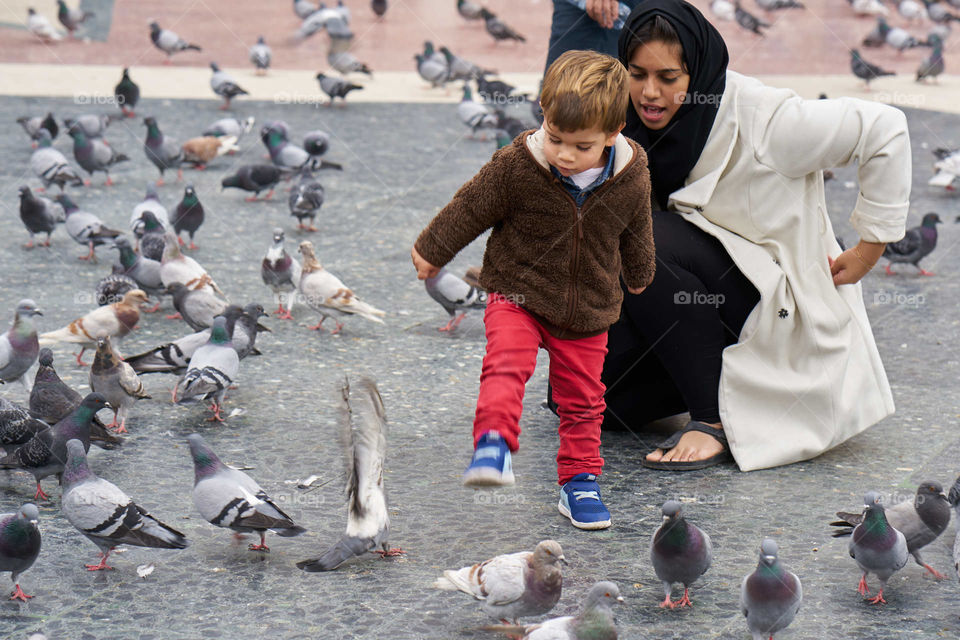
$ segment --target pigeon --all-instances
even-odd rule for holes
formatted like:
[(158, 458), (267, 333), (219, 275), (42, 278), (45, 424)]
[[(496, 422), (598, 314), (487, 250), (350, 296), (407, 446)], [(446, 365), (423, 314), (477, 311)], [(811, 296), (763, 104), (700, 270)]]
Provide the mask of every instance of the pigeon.
[[(284, 231), (280, 228), (274, 228), (273, 233), (273, 244), (268, 250), (261, 263), (261, 275), (263, 282), (273, 290), (278, 307), (274, 314), (278, 315), (279, 319), (292, 320), (291, 313), (298, 288), (301, 272), (300, 263), (286, 252), (284, 245)], [(282, 301), (286, 293), (287, 303), (286, 309)]]
[(431, 85), (431, 88), (443, 87), (449, 80), (449, 68), (445, 60), (442, 56), (439, 59), (426, 57), (420, 54), (415, 54), (414, 58), (416, 62), (418, 74)]
[(78, 164), (92, 177), (93, 173), (99, 171), (104, 172), (106, 176), (105, 184), (109, 186), (114, 184), (109, 174), (110, 167), (118, 163), (129, 160), (128, 156), (117, 151), (103, 140), (95, 138), (89, 139), (78, 127), (68, 130), (69, 135), (73, 138), (74, 143), (73, 148), (74, 156)]
[[(338, 10), (334, 8), (330, 10), (337, 14), (326, 21), (325, 25), (330, 41), (330, 48), (337, 51), (344, 51), (348, 49), (352, 40), (354, 35)], [(320, 11), (324, 11), (323, 6)]]
[(269, 153), (274, 165), (289, 169), (299, 169), (311, 162), (311, 156), (304, 149), (286, 140), (280, 131), (265, 126), (261, 131), (261, 138)]
[(204, 170), (210, 161), (220, 156), (235, 153), (240, 150), (235, 136), (223, 136), (219, 137), (209, 136), (191, 138), (182, 144), (183, 162), (193, 164), (193, 169)]
[(885, 516), (885, 510), (880, 503), (881, 499), (879, 493), (871, 491), (866, 494), (864, 499), (866, 507), (862, 522), (854, 528), (849, 545), (850, 556), (855, 560), (863, 573), (858, 586), (858, 592), (862, 595), (869, 595), (869, 589), (865, 579), (870, 572), (876, 574), (882, 584), (878, 593), (874, 598), (867, 600), (871, 604), (886, 603), (882, 593), (889, 578), (906, 565), (909, 555), (905, 535), (890, 525)]
[(500, 620), (511, 620), (515, 623), (521, 617), (536, 616), (548, 613), (560, 599), (562, 588), (562, 575), (560, 563), (567, 564), (560, 544), (553, 540), (542, 540), (532, 552), (521, 552), (496, 556), (488, 560), (456, 570), (447, 570), (432, 584), (436, 588), (446, 590), (458, 590), (473, 596), (482, 601), (481, 608), (488, 614)]
[(483, 18), (483, 10), (481, 6), (469, 0), (457, 0), (457, 9), (459, 14), (468, 21), (478, 20)]
[(439, 331), (451, 331), (457, 328), (468, 310), (486, 308), (487, 296), (486, 291), (470, 285), (462, 279), (442, 268), (436, 276), (425, 280), (425, 287), (429, 296), (443, 307), (450, 317), (448, 323), (444, 326), (439, 328)]
[(802, 600), (802, 586), (798, 577), (793, 573), (783, 568), (778, 560), (778, 547), (774, 539), (766, 538), (761, 544), (758, 564), (756, 570), (744, 577), (741, 587), (740, 606), (754, 640), (772, 639), (776, 633), (786, 628), (793, 620), (800, 607)]
[(344, 4), (343, 0), (337, 0), (337, 6), (335, 9), (345, 23), (349, 24), (351, 17), (351, 13), (349, 8)]
[(735, 21), (735, 4), (729, 0), (713, 0), (710, 6), (712, 12), (718, 19), (732, 22)]
[[(362, 301), (335, 276), (323, 268), (316, 257), (313, 244), (309, 241), (302, 241), (298, 247), (303, 259), (302, 271), (298, 286), (298, 290), (305, 303), (321, 315), (320, 322), (309, 329), (320, 330), (324, 320), (332, 315), (343, 315), (354, 314), (374, 322), (383, 323), (384, 312)], [(342, 328), (342, 323), (335, 319), (336, 326), (331, 335), (337, 334)]]
[(70, 35), (74, 36), (79, 26), (89, 18), (94, 17), (94, 13), (77, 8), (72, 9), (67, 6), (64, 0), (57, 0), (58, 8), (58, 20), (67, 30)]
[(49, 476), (62, 473), (66, 459), (66, 442), (71, 439), (79, 439), (85, 450), (89, 450), (91, 423), (97, 412), (107, 406), (103, 396), (96, 393), (90, 393), (65, 417), (48, 429), (40, 431), (28, 441), (18, 447), (0, 460), (0, 469), (18, 469), (28, 471), (34, 475), (37, 487), (34, 499), (49, 499), (49, 495), (42, 490), (40, 481)]
[[(928, 571), (935, 579), (940, 580), (946, 577), (921, 560), (920, 550), (934, 541), (944, 532), (950, 521), (950, 505), (941, 485), (936, 482), (928, 481), (921, 484), (917, 490), (914, 502), (900, 502), (885, 511), (886, 521), (905, 536), (908, 551), (919, 565)], [(837, 512), (840, 520), (830, 524), (840, 528), (833, 533), (833, 537), (841, 537), (851, 535), (855, 527), (863, 521), (864, 513), (855, 513)]]
[(919, 82), (928, 78), (932, 78), (936, 84), (938, 76), (944, 72), (943, 45), (939, 37), (932, 35), (927, 40), (932, 48), (930, 56), (923, 60), (917, 70), (916, 81)]
[(262, 332), (272, 332), (269, 328), (259, 323), (259, 318), (268, 316), (261, 304), (251, 303), (240, 309), (241, 313), (233, 318), (229, 317), (230, 312), (238, 307), (231, 305), (222, 315), (227, 318), (227, 328), (233, 346), (241, 360), (250, 355), (263, 355), (255, 346), (257, 335)]
[(40, 346), (47, 346), (59, 342), (69, 342), (81, 345), (81, 351), (75, 356), (79, 366), (87, 366), (81, 359), (86, 348), (95, 346), (98, 337), (107, 336), (122, 338), (132, 331), (139, 321), (140, 315), (138, 304), (149, 300), (144, 290), (136, 289), (127, 293), (121, 302), (106, 306), (98, 307), (60, 329), (39, 335)]
[(497, 122), (497, 129), (505, 132), (509, 136), (511, 140), (515, 138), (523, 132), (529, 129), (534, 128), (518, 119), (507, 116), (505, 111), (496, 108)]
[(849, 0), (853, 9), (853, 10), (856, 15), (879, 15), (886, 16), (889, 11), (880, 0)]
[(857, 49), (851, 49), (851, 69), (855, 76), (864, 81), (866, 89), (869, 90), (869, 85), (870, 81), (883, 76), (894, 76), (894, 72), (885, 70), (864, 60)]
[(224, 464), (198, 433), (187, 437), (194, 466), (195, 480), (192, 495), (194, 504), (204, 519), (216, 526), (233, 530), (239, 540), (241, 533), (258, 533), (261, 543), (248, 545), (249, 550), (268, 552), (269, 548), (265, 543), (265, 534), (269, 530), (283, 537), (293, 537), (301, 535), (307, 530), (295, 524), (248, 474)]
[[(298, 219), (298, 230), (304, 230), (310, 232), (315, 232), (319, 230), (315, 225), (315, 218), (323, 204), (325, 192), (321, 183), (313, 177), (311, 173), (305, 170), (301, 172), (300, 182), (291, 189), (288, 202), (291, 215)], [(309, 227), (303, 223), (305, 219), (309, 219)]]
[(89, 138), (102, 138), (109, 125), (114, 121), (114, 116), (107, 114), (83, 114), (73, 118), (64, 118), (64, 124), (67, 130), (76, 125)]
[(735, 10), (735, 19), (739, 26), (760, 36), (765, 36), (761, 29), (770, 27), (771, 25), (765, 22), (743, 9), (740, 4), (739, 0), (735, 0), (734, 4)]
[(371, 0), (371, 8), (374, 13), (379, 19), (383, 17), (387, 10), (388, 6), (387, 0)]
[(6, 455), (6, 451), (12, 450), (11, 445), (21, 445), (29, 440), (41, 431), (49, 428), (49, 424), (32, 416), (28, 410), (0, 396), (0, 451), (5, 452), (1, 455)]
[(924, 215), (920, 226), (907, 230), (904, 238), (896, 242), (887, 244), (882, 255), (889, 261), (885, 268), (887, 275), (895, 275), (889, 266), (894, 263), (910, 263), (919, 269), (919, 276), (930, 276), (935, 275), (919, 266), (919, 262), (936, 248), (938, 233), (935, 225), (942, 222), (938, 214), (930, 212)]
[(18, 304), (15, 310), (13, 323), (8, 331), (0, 336), (0, 382), (5, 383), (20, 380), (29, 388), (24, 376), (37, 359), (39, 350), (38, 336), (31, 317), (43, 314), (32, 299), (23, 299)]
[(324, 75), (323, 73), (318, 73), (316, 76), (321, 88), (330, 98), (329, 106), (333, 105), (335, 98), (340, 97), (345, 104), (347, 94), (353, 90), (364, 89), (359, 85), (353, 84), (345, 80)]
[(481, 629), (509, 634), (524, 640), (616, 640), (617, 634), (612, 608), (614, 604), (622, 603), (623, 599), (616, 584), (606, 581), (594, 583), (587, 595), (581, 613), (576, 616), (565, 616), (546, 620), (542, 622), (528, 625), (488, 625)]
[(145, 193), (144, 200), (135, 206), (130, 218), (130, 229), (138, 240), (142, 238), (144, 233), (144, 224), (143, 213), (146, 211), (151, 211), (160, 224), (161, 228), (165, 229), (169, 227), (169, 217), (167, 209), (160, 202), (156, 189), (153, 184), (148, 184)]
[(356, 393), (352, 390), (349, 381), (345, 380), (341, 390), (342, 397), (340, 427), (341, 442), (345, 450), (347, 485), (348, 522), (344, 536), (318, 557), (297, 562), (297, 567), (308, 572), (333, 571), (349, 559), (372, 551), (384, 557), (402, 555), (402, 550), (390, 548), (388, 541), (389, 531), (389, 518), (383, 480), (383, 466), (386, 450), (385, 432), (386, 418), (383, 402), (375, 382), (369, 378), (362, 378), (358, 381)]
[(32, 33), (45, 42), (59, 41), (63, 39), (63, 34), (55, 29), (46, 17), (39, 14), (32, 8), (28, 8), (27, 28)]
[(924, 4), (915, 0), (900, 0), (897, 6), (898, 11), (907, 21), (919, 21), (926, 20), (928, 16)]
[(193, 290), (178, 282), (174, 282), (167, 288), (173, 297), (173, 305), (180, 314), (182, 318), (195, 332), (213, 325), (215, 317), (221, 314), (226, 308), (228, 303), (218, 298), (206, 289)]
[(37, 525), (39, 520), (39, 511), (36, 505), (25, 502), (16, 513), (0, 513), (0, 572), (9, 571), (15, 588), (10, 597), (11, 600), (20, 600), (24, 602), (34, 597), (23, 592), (18, 581), (19, 576), (33, 565), (40, 552), (41, 546), (41, 535)]
[[(53, 366), (53, 354), (49, 348), (42, 348), (39, 354), (39, 365), (29, 400), (29, 412), (31, 416), (50, 425), (54, 425), (67, 416), (81, 404), (83, 397), (61, 380)], [(123, 441), (108, 431), (102, 421), (95, 414), (91, 421), (90, 434), (91, 443), (103, 449), (113, 449)]]
[(500, 105), (509, 103), (517, 100), (522, 101), (526, 99), (526, 95), (512, 95), (516, 87), (499, 80), (487, 80), (484, 76), (477, 79), (478, 94), (486, 102), (492, 102)]
[(140, 95), (140, 90), (138, 85), (129, 77), (129, 68), (124, 67), (121, 79), (115, 88), (115, 97), (117, 104), (120, 108), (123, 115), (127, 117), (134, 117), (135, 113), (134, 109), (139, 101)]
[(139, 399), (150, 399), (141, 381), (131, 366), (122, 360), (119, 354), (112, 347), (109, 336), (98, 337), (96, 355), (89, 374), (89, 385), (92, 391), (102, 394), (114, 411), (114, 419), (106, 428), (115, 429), (117, 433), (127, 433), (125, 423), (128, 410)]
[(162, 133), (155, 119), (151, 116), (145, 118), (143, 122), (147, 129), (147, 136), (144, 143), (144, 151), (149, 160), (156, 166), (160, 173), (160, 177), (157, 182), (157, 186), (162, 186), (164, 182), (163, 177), (166, 169), (177, 169), (177, 180), (182, 180), (181, 164), (183, 160), (183, 152), (179, 144), (172, 138)]
[(784, 9), (798, 8), (799, 9), (805, 8), (804, 5), (796, 0), (757, 0), (757, 5), (763, 9), (768, 11), (772, 11)]
[(307, 38), (324, 29), (328, 29), (328, 34), (330, 34), (329, 28), (332, 23), (340, 23), (333, 26), (334, 33), (341, 33), (345, 27), (341, 17), (336, 10), (324, 8), (315, 10), (304, 18), (302, 23), (294, 36), (294, 42), (301, 42)]
[(307, 0), (294, 0), (293, 6), (295, 14), (301, 19), (305, 19), (318, 10), (317, 5)]
[(203, 136), (209, 136), (218, 137), (231, 136), (240, 139), (245, 133), (249, 133), (252, 129), (255, 122), (255, 117), (251, 116), (242, 121), (236, 118), (223, 118), (216, 121), (206, 128), (203, 132)]
[(463, 92), (461, 101), (457, 106), (457, 114), (462, 123), (471, 129), (470, 137), (473, 138), (479, 129), (494, 129), (498, 128), (498, 118), (494, 109), (488, 105), (474, 102), (470, 85), (466, 83), (463, 87)]
[(231, 99), (239, 95), (249, 95), (249, 93), (238, 85), (231, 75), (221, 70), (215, 62), (211, 62), (210, 67), (213, 73), (211, 77), (210, 84), (211, 88), (215, 94), (224, 98), (225, 102), (220, 108), (222, 110), (229, 110)]
[(952, 184), (957, 175), (960, 175), (960, 150), (937, 149), (935, 152), (939, 160), (934, 164), (935, 174), (928, 182), (927, 185), (943, 187), (950, 191), (956, 190)]
[[(680, 503), (670, 499), (662, 505), (663, 522), (652, 538), (650, 548), (650, 557), (657, 576), (663, 584), (665, 599), (659, 604), (661, 608), (669, 607), (671, 609), (693, 606), (688, 594), (689, 587), (709, 569), (712, 561), (712, 546), (709, 536), (697, 526), (687, 522), (683, 516)], [(682, 600), (671, 602), (672, 584), (679, 582), (684, 585), (684, 594)]]
[[(953, 507), (956, 516), (955, 520), (960, 522), (960, 476), (951, 488), (948, 497), (948, 501)], [(958, 531), (954, 544), (952, 557), (956, 574), (960, 577), (960, 531)]]
[(280, 180), (289, 174), (291, 170), (273, 165), (255, 164), (241, 166), (234, 175), (224, 177), (221, 182), (222, 190), (229, 187), (238, 188), (245, 191), (253, 192), (255, 194), (244, 199), (248, 202), (256, 201), (261, 191), (267, 190), (268, 192), (262, 200), (266, 200), (272, 197), (275, 187)]
[(197, 261), (181, 252), (175, 235), (171, 232), (167, 232), (165, 236), (165, 244), (160, 273), (162, 284), (167, 288), (176, 283), (180, 283), (193, 290), (205, 290), (225, 296), (222, 291), (205, 270)]
[(249, 58), (255, 67), (257, 75), (265, 75), (270, 65), (272, 56), (271, 48), (266, 44), (263, 36), (259, 36), (256, 44), (252, 45), (249, 51)]
[(455, 81), (460, 80), (467, 81), (474, 80), (479, 77), (490, 74), (494, 74), (494, 71), (482, 69), (475, 64), (455, 55), (447, 47), (443, 46), (438, 50), (444, 55), (449, 71), (449, 81)]
[[(149, 295), (158, 295), (166, 289), (161, 276), (162, 265), (158, 261), (142, 255), (137, 255), (126, 238), (120, 236), (115, 243), (115, 248), (119, 250), (119, 261), (121, 268), (120, 273), (134, 280), (138, 287)], [(146, 217), (153, 218), (152, 212), (145, 212)]]
[(194, 250), (198, 248), (194, 243), (194, 235), (203, 223), (204, 219), (204, 209), (198, 198), (193, 185), (187, 185), (182, 199), (175, 209), (172, 222), (179, 244), (183, 244), (180, 235), (181, 231), (187, 231), (190, 239), (189, 249)]
[(311, 157), (311, 164), (316, 165), (319, 158), (328, 152), (330, 138), (329, 134), (320, 130), (309, 131), (304, 137), (303, 144), (304, 149)]
[[(886, 44), (901, 52), (906, 49), (922, 46), (927, 46), (927, 43), (920, 41), (903, 29), (898, 27), (890, 27), (883, 16), (878, 16), (875, 30), (865, 38), (863, 42), (864, 46), (880, 46)], [(882, 39), (878, 43), (877, 39)]]
[(356, 72), (372, 76), (372, 71), (366, 64), (362, 62), (353, 54), (348, 51), (337, 52), (330, 49), (327, 56), (328, 64), (343, 75)]
[(48, 198), (35, 196), (27, 186), (21, 186), (19, 190), (20, 200), (20, 217), (30, 236), (30, 240), (23, 248), (31, 250), (34, 246), (33, 238), (34, 234), (43, 233), (47, 236), (43, 246), (50, 247), (50, 236), (54, 229), (57, 222), (62, 222), (65, 218), (62, 206), (56, 204)]
[(215, 413), (208, 421), (224, 422), (221, 414), (224, 396), (227, 388), (233, 384), (239, 371), (239, 356), (233, 348), (226, 326), (226, 319), (221, 316), (215, 319), (208, 342), (197, 349), (191, 358), (187, 371), (179, 382), (174, 393), (174, 401), (180, 403), (195, 402), (198, 398), (212, 400), (211, 410)]
[(80, 441), (73, 439), (66, 443), (67, 460), (63, 473), (63, 494), (61, 498), (61, 511), (69, 522), (100, 549), (100, 562), (95, 565), (85, 565), (86, 569), (92, 571), (113, 569), (107, 563), (108, 556), (115, 547), (124, 544), (149, 548), (182, 549), (189, 545), (185, 536), (152, 516), (115, 485), (95, 475), (88, 466), (85, 450)]
[(56, 202), (62, 206), (66, 215), (65, 227), (67, 232), (74, 241), (83, 246), (87, 246), (89, 250), (87, 255), (77, 257), (81, 260), (90, 260), (96, 263), (95, 247), (107, 244), (112, 244), (117, 237), (121, 235), (120, 231), (110, 229), (95, 215), (89, 212), (83, 211), (64, 192), (55, 197)]
[(96, 286), (95, 291), (95, 301), (100, 306), (104, 306), (121, 301), (124, 295), (128, 292), (141, 287), (137, 282), (130, 277), (121, 273), (112, 273), (100, 279)]
[(142, 214), (139, 223), (140, 238), (138, 242), (139, 253), (143, 258), (157, 262), (161, 261), (166, 243), (166, 236), (169, 230), (170, 222), (166, 222), (167, 228), (151, 210), (145, 210)]
[(44, 117), (36, 116), (23, 116), (18, 118), (17, 121), (34, 143), (34, 148), (36, 147), (36, 143), (39, 139), (39, 130), (46, 129), (49, 134), (51, 139), (55, 139), (59, 132), (59, 128), (52, 114), (49, 111)]
[(929, 18), (935, 23), (943, 25), (947, 25), (952, 21), (960, 21), (960, 15), (950, 12), (943, 3), (933, 0), (924, 0)]
[(83, 186), (83, 181), (69, 164), (66, 157), (58, 150), (53, 147), (49, 132), (45, 129), (41, 128), (38, 133), (37, 140), (38, 147), (32, 154), (30, 160), (30, 167), (33, 172), (43, 183), (44, 188), (49, 188), (51, 184), (56, 184), (62, 192), (66, 185), (75, 186)]
[(150, 22), (150, 38), (154, 46), (167, 54), (164, 64), (170, 64), (172, 55), (181, 51), (191, 50), (202, 51), (201, 47), (197, 45), (189, 43), (181, 38), (175, 32), (165, 29), (161, 29), (157, 22)]
[(485, 21), (485, 26), (487, 33), (491, 35), (497, 43), (502, 40), (515, 40), (521, 42), (525, 42), (525, 38), (507, 25), (495, 15), (486, 9), (482, 8), (480, 14)]

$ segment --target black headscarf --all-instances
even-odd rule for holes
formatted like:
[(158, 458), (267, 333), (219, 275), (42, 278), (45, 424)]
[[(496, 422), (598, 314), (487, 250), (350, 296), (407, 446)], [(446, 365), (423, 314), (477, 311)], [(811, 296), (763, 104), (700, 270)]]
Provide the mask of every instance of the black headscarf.
[(627, 108), (626, 123), (623, 133), (643, 146), (648, 156), (653, 192), (661, 209), (665, 209), (669, 195), (683, 186), (688, 175), (698, 160), (705, 145), (719, 108), (720, 99), (724, 91), (728, 52), (721, 36), (696, 7), (683, 0), (643, 0), (628, 16), (620, 36), (618, 48), (620, 61), (629, 69), (628, 51), (635, 32), (655, 16), (660, 16), (668, 21), (678, 34), (683, 51), (683, 61), (691, 76), (687, 93), (688, 101), (679, 108), (665, 128), (658, 130), (648, 129), (642, 122), (631, 101)]

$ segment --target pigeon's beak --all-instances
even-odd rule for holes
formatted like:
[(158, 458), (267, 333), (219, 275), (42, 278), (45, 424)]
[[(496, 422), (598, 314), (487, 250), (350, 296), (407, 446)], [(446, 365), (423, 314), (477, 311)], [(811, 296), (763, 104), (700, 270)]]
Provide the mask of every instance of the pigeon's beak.
[(32, 519), (28, 522), (32, 525), (38, 525), (38, 520), (34, 519)]
[(762, 556), (763, 559), (766, 564), (772, 564), (776, 560), (776, 556), (769, 555), (766, 555)]
[(561, 554), (562, 555), (558, 556), (558, 560), (560, 561), (565, 565), (569, 566), (569, 562), (566, 560), (565, 556)]
[(34, 314), (36, 315), (43, 316), (43, 314), (40, 309), (34, 309)]
[(624, 602), (624, 598), (621, 596), (617, 596), (616, 601), (616, 602), (620, 603)]

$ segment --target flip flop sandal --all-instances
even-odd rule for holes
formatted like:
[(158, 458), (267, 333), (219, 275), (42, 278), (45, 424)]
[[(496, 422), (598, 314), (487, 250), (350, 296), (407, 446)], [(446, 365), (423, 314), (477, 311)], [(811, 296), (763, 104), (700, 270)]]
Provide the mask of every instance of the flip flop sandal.
[(691, 420), (685, 427), (657, 445), (665, 453), (676, 446), (683, 435), (691, 431), (698, 431), (710, 435), (723, 445), (723, 450), (719, 453), (706, 459), (689, 461), (654, 461), (644, 458), (640, 461), (644, 467), (659, 470), (686, 471), (702, 469), (733, 460), (732, 454), (730, 452), (728, 442), (723, 430), (712, 427), (698, 421)]

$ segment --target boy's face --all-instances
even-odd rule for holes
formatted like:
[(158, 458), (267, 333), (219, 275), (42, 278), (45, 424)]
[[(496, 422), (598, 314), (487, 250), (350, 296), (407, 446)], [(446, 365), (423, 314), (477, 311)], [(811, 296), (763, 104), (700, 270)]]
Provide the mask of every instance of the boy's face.
[(603, 154), (605, 147), (613, 145), (620, 130), (607, 134), (598, 128), (584, 129), (568, 132), (561, 131), (545, 119), (543, 126), (545, 132), (544, 153), (548, 162), (566, 177), (593, 168), (603, 167), (604, 163)]

